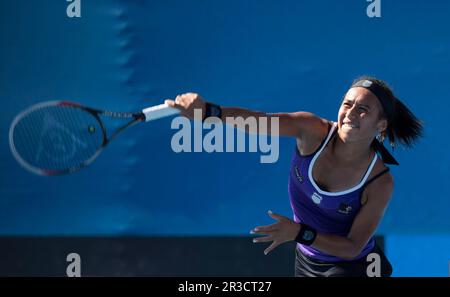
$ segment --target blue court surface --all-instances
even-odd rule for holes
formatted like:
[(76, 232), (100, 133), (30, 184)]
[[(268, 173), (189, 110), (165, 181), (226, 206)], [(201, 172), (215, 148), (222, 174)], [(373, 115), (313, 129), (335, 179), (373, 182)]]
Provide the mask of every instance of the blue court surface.
[(294, 139), (280, 138), (278, 162), (261, 165), (259, 152), (225, 153), (175, 153), (170, 146), (174, 132), (169, 118), (133, 127), (115, 140), (90, 167), (71, 175), (52, 177), (35, 176), (20, 167), (11, 154), (8, 142), (9, 127), (17, 113), (35, 103), (52, 100), (70, 100), (94, 107), (112, 110), (135, 111), (187, 92), (197, 92), (210, 101), (226, 106), (237, 106), (269, 112), (306, 110), (335, 121), (341, 99), (354, 78), (364, 74), (372, 75), (387, 81), (397, 95), (424, 123), (424, 137), (410, 151), (399, 147), (393, 153), (401, 165), (391, 168), (395, 181), (395, 189), (391, 203), (376, 233), (385, 238), (386, 253), (393, 263), (395, 276), (448, 276), (450, 256), (450, 196), (448, 182), (450, 175), (448, 124), (450, 105), (449, 75), (450, 71), (450, 2), (441, 0), (431, 2), (415, 0), (393, 1), (381, 0), (381, 18), (369, 18), (366, 13), (367, 1), (226, 0), (204, 1), (199, 0), (149, 1), (101, 0), (91, 1), (81, 0), (81, 17), (67, 17), (67, 0), (0, 0), (0, 165), (0, 236), (242, 236), (255, 226), (272, 222), (266, 214), (268, 209), (292, 217), (287, 191), (290, 160), (295, 147)]

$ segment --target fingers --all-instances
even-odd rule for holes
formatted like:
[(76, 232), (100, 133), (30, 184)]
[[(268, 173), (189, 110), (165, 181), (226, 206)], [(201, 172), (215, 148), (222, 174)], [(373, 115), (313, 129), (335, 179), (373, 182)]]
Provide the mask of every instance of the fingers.
[(252, 231), (251, 229), (250, 234), (266, 234), (268, 232), (273, 232), (277, 230), (275, 224), (271, 225), (265, 226), (261, 226), (255, 227)]
[(167, 99), (163, 102), (170, 107), (174, 107), (175, 109), (176, 105), (175, 101), (170, 99)]
[(176, 96), (175, 101), (176, 104), (181, 104), (181, 105), (192, 102), (194, 100), (198, 97), (198, 94), (194, 93), (183, 93), (185, 94), (180, 94)]
[[(276, 222), (276, 223), (270, 225), (264, 226), (258, 226), (254, 228), (254, 229), (249, 232), (252, 234), (265, 234), (268, 232), (272, 232), (277, 231), (279, 223), (280, 222)], [(269, 216), (276, 220), (281, 221), (285, 221), (287, 218), (278, 214), (274, 213), (273, 212), (269, 210), (268, 212)]]
[(273, 211), (269, 210), (268, 213), (269, 216), (274, 219), (278, 220), (282, 220), (286, 218), (286, 217), (283, 216), (272, 212)]
[(197, 108), (201, 107), (203, 100), (198, 94), (194, 93), (183, 93), (185, 94), (181, 94), (177, 95), (175, 99), (173, 100), (175, 105), (174, 107), (188, 109), (192, 107)]
[(275, 240), (274, 236), (270, 235), (268, 236), (262, 237), (258, 237), (253, 239), (253, 243), (262, 243), (269, 242), (273, 241), (271, 245), (266, 249), (264, 250), (264, 254), (266, 255), (278, 246), (281, 243), (279, 243)]
[(276, 248), (279, 244), (278, 242), (274, 241), (266, 250), (265, 248), (264, 254), (266, 255)]
[(179, 104), (182, 103), (182, 95), (177, 95), (175, 99), (175, 104)]
[(272, 241), (274, 240), (273, 236), (268, 236), (264, 237), (258, 237), (253, 239), (253, 243), (259, 243)]
[[(272, 232), (277, 230), (279, 222), (273, 224), (265, 226), (258, 226), (254, 228), (254, 229), (249, 232), (252, 234), (264, 234), (267, 232)], [(269, 210), (268, 213), (270, 217), (279, 221), (283, 221), (287, 219), (287, 218), (278, 214), (274, 213), (273, 212)]]
[(270, 225), (264, 226), (259, 226), (250, 231), (251, 234), (266, 234), (269, 236), (254, 238), (253, 241), (255, 243), (267, 242), (272, 241), (272, 243), (264, 252), (265, 256), (269, 253), (279, 245), (284, 242), (289, 241), (286, 238), (285, 231), (284, 231), (290, 220), (286, 217), (275, 213), (269, 210), (268, 213), (269, 216), (278, 221), (275, 223)]

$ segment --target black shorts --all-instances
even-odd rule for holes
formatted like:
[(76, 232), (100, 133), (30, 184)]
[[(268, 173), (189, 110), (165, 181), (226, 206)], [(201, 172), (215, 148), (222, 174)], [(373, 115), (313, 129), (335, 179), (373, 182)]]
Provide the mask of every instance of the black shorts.
[[(330, 262), (325, 262), (313, 259), (307, 256), (296, 247), (295, 274), (296, 277), (368, 277), (367, 269), (371, 262), (366, 260), (366, 256), (354, 261)], [(374, 248), (370, 253), (377, 253), (380, 257), (380, 277), (389, 277), (392, 273), (392, 267), (384, 253), (376, 244)]]

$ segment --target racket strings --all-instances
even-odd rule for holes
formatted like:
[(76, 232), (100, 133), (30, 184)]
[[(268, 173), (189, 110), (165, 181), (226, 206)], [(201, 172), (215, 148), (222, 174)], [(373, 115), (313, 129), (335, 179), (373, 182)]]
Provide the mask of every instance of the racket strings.
[(80, 108), (70, 106), (50, 105), (37, 108), (25, 114), (17, 121), (13, 131), (13, 140), (16, 152), (27, 165), (47, 171), (68, 171), (82, 166), (96, 156), (103, 144), (104, 138), (103, 128), (97, 118), (92, 114)]

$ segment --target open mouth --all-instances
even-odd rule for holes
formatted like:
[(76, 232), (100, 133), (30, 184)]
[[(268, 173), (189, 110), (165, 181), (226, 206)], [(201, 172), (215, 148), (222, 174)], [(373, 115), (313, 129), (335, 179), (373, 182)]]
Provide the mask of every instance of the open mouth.
[(349, 123), (343, 123), (342, 127), (353, 128), (351, 129), (358, 128), (359, 128), (359, 126), (355, 124)]

